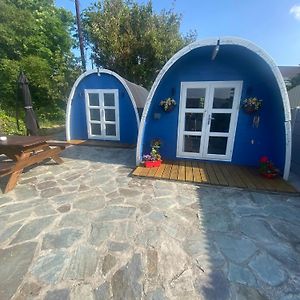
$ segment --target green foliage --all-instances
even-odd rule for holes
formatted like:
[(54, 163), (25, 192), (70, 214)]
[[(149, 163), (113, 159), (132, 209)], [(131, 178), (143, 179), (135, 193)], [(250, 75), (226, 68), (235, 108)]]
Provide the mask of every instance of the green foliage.
[(25, 125), (23, 121), (21, 119), (19, 122), (19, 127), (20, 127), (18, 131), (16, 120), (16, 118), (8, 115), (2, 110), (0, 110), (0, 135), (2, 134), (9, 135), (13, 134), (14, 135), (25, 135), (26, 131)]
[(293, 88), (298, 85), (300, 85), (300, 74), (298, 74), (298, 75), (291, 79), (291, 86), (288, 87), (288, 91), (289, 90)]
[[(20, 70), (23, 70), (29, 81), (29, 85), (33, 100), (34, 108), (38, 116), (46, 113), (48, 118), (57, 118), (61, 113), (65, 105), (65, 101), (71, 86), (80, 71), (76, 65), (71, 50), (73, 43), (70, 33), (74, 20), (72, 14), (61, 8), (56, 8), (53, 0), (2, 0), (0, 3), (0, 108), (11, 114), (15, 109), (15, 105), (17, 94), (17, 81)], [(19, 98), (19, 107), (22, 108), (22, 100)]]
[(115, 0), (100, 0), (84, 12), (84, 24), (87, 41), (92, 44), (93, 52), (93, 57), (97, 65), (113, 70), (131, 81), (149, 88), (161, 68), (171, 56), (184, 46), (194, 40), (196, 36), (196, 33), (191, 33), (186, 36), (181, 36), (180, 31), (181, 16), (177, 14), (172, 10), (166, 11), (165, 9), (158, 14), (153, 11), (151, 0), (144, 4), (140, 4), (135, 1)]

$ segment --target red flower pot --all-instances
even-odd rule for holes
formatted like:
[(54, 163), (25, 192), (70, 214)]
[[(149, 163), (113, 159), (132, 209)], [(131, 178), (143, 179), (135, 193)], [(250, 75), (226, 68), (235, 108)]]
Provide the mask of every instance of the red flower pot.
[(264, 178), (272, 179), (278, 176), (278, 174), (276, 173), (262, 173), (262, 176), (266, 177)]
[(158, 161), (146, 161), (144, 162), (144, 166), (147, 168), (159, 167), (160, 166), (162, 162), (161, 160), (156, 160)]

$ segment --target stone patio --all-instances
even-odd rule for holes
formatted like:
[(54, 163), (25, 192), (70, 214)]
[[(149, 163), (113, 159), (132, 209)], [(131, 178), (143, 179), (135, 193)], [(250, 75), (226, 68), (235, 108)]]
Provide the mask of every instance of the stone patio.
[(19, 184), (13, 192), (0, 197), (0, 299), (45, 299), (50, 300), (79, 299), (145, 299), (149, 300), (176, 299), (217, 299), (255, 299), (290, 300), (299, 299), (300, 289), (300, 197), (248, 192), (237, 189), (212, 187), (128, 177), (134, 165), (135, 150), (98, 148), (74, 146), (64, 152), (65, 163), (61, 165), (49, 163), (32, 169), (23, 174)]

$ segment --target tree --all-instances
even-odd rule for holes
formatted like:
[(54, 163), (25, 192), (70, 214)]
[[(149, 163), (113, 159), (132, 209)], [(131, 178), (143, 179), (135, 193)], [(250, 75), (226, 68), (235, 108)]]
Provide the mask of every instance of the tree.
[(77, 67), (71, 50), (73, 43), (70, 31), (74, 23), (74, 19), (72, 14), (63, 9), (55, 7), (54, 0), (2, 0), (0, 3), (0, 108), (4, 109), (12, 114), (15, 108), (16, 90), (16, 82), (21, 69), (24, 71), (29, 80), (33, 101), (40, 117), (53, 118), (61, 116), (61, 110), (64, 106), (64, 101), (74, 80), (77, 75)]
[(149, 1), (145, 4), (139, 4), (135, 1), (115, 0), (100, 0), (85, 11), (83, 16), (86, 38), (91, 45), (93, 52), (92, 56), (97, 66), (108, 68), (118, 73), (131, 81), (149, 88), (161, 68), (171, 56), (184, 46), (195, 39), (196, 35), (193, 31), (184, 37), (180, 32), (181, 16), (177, 14), (172, 10), (168, 11), (164, 10), (159, 13), (154, 13), (151, 1)]
[(298, 85), (300, 85), (300, 74), (297, 74), (296, 76), (291, 79), (291, 84), (288, 88), (289, 91), (291, 89)]

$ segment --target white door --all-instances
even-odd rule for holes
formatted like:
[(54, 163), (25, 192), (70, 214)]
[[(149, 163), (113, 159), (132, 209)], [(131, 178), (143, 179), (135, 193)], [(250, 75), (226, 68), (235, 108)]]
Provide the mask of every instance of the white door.
[(230, 161), (232, 157), (234, 139), (242, 87), (242, 81), (216, 81), (212, 82), (182, 82), (181, 87), (181, 94), (179, 114), (177, 149), (177, 157), (198, 159), (219, 160)]
[(87, 89), (85, 91), (86, 117), (87, 122), (88, 138), (94, 139), (113, 140), (120, 140), (119, 119), (119, 103), (118, 90), (112, 89), (95, 89), (91, 90)]

